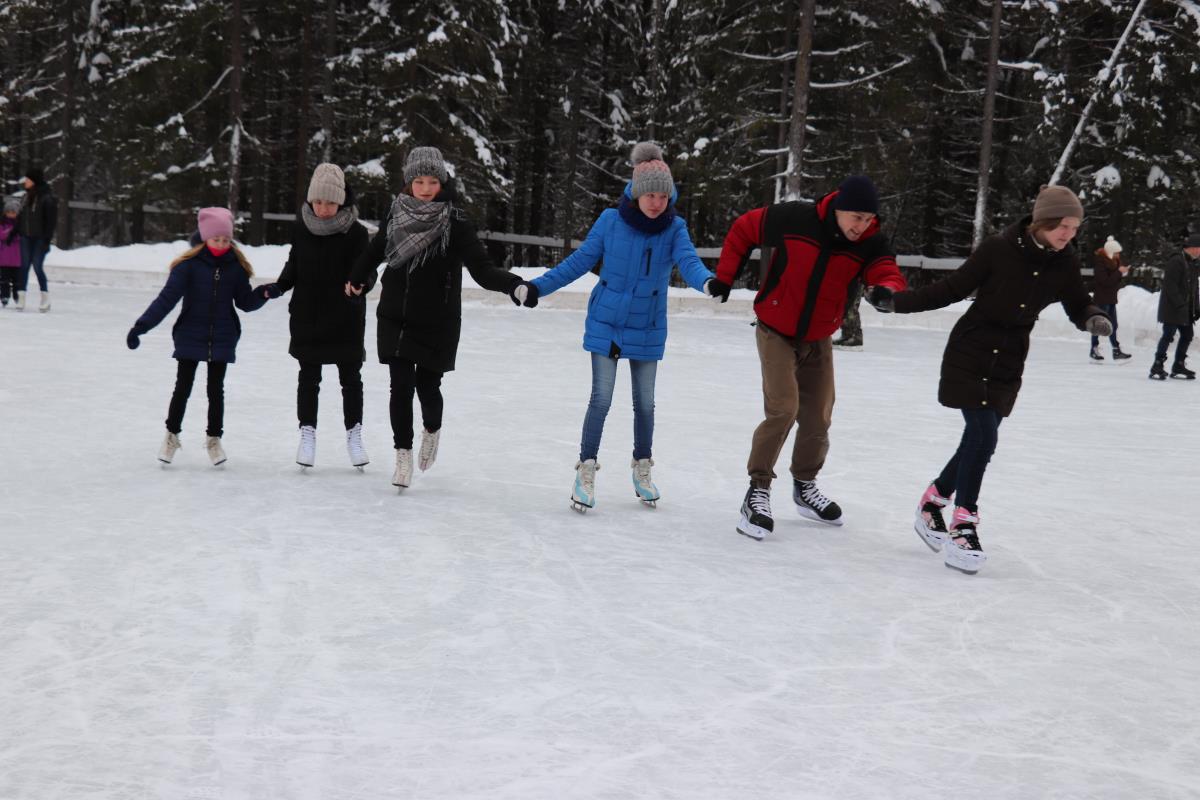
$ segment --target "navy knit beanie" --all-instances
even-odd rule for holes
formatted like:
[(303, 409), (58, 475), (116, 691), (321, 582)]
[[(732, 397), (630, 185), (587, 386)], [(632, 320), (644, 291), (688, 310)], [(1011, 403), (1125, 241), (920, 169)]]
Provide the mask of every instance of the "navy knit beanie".
[(839, 186), (833, 203), (834, 209), (851, 212), (878, 214), (879, 201), (877, 189), (870, 178), (861, 175), (846, 178)]

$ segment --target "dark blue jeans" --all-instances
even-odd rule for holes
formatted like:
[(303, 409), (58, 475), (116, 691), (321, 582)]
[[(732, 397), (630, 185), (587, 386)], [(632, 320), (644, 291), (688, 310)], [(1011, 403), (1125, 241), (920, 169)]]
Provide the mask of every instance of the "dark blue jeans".
[[(1108, 338), (1114, 350), (1119, 349), (1119, 344), (1116, 333), (1118, 325), (1116, 304), (1102, 304), (1098, 306), (1103, 312), (1109, 316), (1112, 324), (1112, 333)], [(1091, 346), (1093, 349), (1099, 346), (1099, 338), (1094, 335), (1091, 338)]]
[(40, 290), (44, 292), (48, 291), (48, 285), (44, 267), (44, 261), (50, 247), (50, 240), (46, 238), (32, 238), (21, 236), (20, 241), (21, 263), (21, 271), (18, 281), (17, 288), (22, 292), (26, 291), (30, 267), (32, 266), (36, 274)]
[(968, 509), (975, 514), (978, 510), (977, 503), (984, 473), (997, 444), (999, 426), (1003, 418), (992, 409), (962, 409), (965, 425), (959, 447), (935, 481), (936, 488), (943, 498), (955, 494), (955, 505)]
[[(597, 458), (606, 417), (611, 405), (618, 363), (618, 359), (592, 353), (592, 390), (583, 426), (580, 456), (581, 461)], [(634, 442), (633, 459), (651, 458), (654, 421), (654, 392), (657, 361), (627, 360), (630, 367), (634, 416)]]
[(1163, 332), (1158, 344), (1156, 354), (1156, 361), (1166, 361), (1169, 346), (1178, 332), (1179, 342), (1176, 347), (1174, 363), (1182, 365), (1186, 359), (1188, 349), (1194, 335), (1194, 324), (1183, 326), (1163, 323)]

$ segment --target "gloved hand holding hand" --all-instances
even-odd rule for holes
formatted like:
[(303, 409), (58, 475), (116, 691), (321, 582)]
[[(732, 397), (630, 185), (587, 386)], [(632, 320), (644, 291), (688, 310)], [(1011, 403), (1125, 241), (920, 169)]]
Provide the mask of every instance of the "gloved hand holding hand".
[(894, 290), (885, 286), (872, 286), (867, 293), (867, 300), (876, 310), (882, 313), (890, 313), (894, 312)]
[(731, 289), (730, 285), (714, 277), (706, 281), (703, 288), (705, 292), (715, 299), (719, 300), (719, 302), (724, 303), (728, 301), (730, 295)]
[(282, 292), (277, 283), (262, 284), (257, 288), (263, 292), (264, 296), (268, 299), (275, 299), (281, 296)]
[(516, 305), (531, 308), (535, 307), (538, 303), (540, 293), (535, 285), (527, 281), (523, 280), (510, 291), (510, 297)]
[(1106, 337), (1112, 334), (1113, 329), (1111, 322), (1105, 315), (1099, 314), (1095, 314), (1088, 318), (1085, 324), (1086, 331), (1094, 336), (1101, 337)]
[(355, 284), (347, 281), (345, 285), (345, 294), (349, 297), (353, 297), (361, 295), (365, 289), (365, 284)]

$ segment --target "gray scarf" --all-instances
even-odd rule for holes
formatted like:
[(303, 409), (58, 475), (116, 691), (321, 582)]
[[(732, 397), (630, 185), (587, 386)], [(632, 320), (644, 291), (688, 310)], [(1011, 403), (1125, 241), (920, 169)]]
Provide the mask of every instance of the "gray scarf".
[(406, 265), (409, 275), (430, 258), (445, 253), (448, 246), (453, 208), (450, 202), (427, 202), (418, 200), (410, 195), (401, 193), (396, 198), (392, 205), (387, 226), (387, 238), (385, 254), (389, 268), (397, 269)]
[(357, 208), (353, 206), (340, 207), (335, 217), (324, 219), (317, 216), (308, 203), (304, 203), (301, 210), (303, 222), (311, 234), (318, 236), (326, 236), (344, 233), (354, 225), (358, 218)]

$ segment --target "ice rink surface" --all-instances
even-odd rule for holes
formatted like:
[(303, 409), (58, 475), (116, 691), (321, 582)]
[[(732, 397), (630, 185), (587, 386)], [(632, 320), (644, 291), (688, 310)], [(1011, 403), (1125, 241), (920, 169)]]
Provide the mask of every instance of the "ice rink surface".
[(303, 474), (294, 463), (296, 363), (288, 356), (286, 299), (243, 317), (244, 337), (226, 383), (226, 466), (211, 468), (203, 451), (203, 369), (198, 377), (175, 464), (163, 469), (155, 459), (174, 375), (168, 320), (129, 352), (123, 336), (155, 291), (56, 285), (50, 314), (0, 312), (0, 800), (374, 800), (880, 798), (1117, 798), (1165, 800), (1200, 797), (1200, 556), (1196, 517), (1200, 478), (1200, 382), (1150, 383), (1146, 346), (1125, 366), (1089, 366), (1086, 339), (1034, 339), (1023, 390), (983, 486), (981, 537), (991, 561), (974, 578), (949, 570), (912, 533), (913, 505), (958, 442), (960, 415), (935, 403), (944, 330), (867, 328), (867, 350), (840, 354), (832, 450), (819, 484), (847, 511), (843, 529), (800, 520), (783, 479), (775, 485), (776, 534), (761, 544), (735, 534), (751, 431), (762, 413), (757, 360), (747, 319), (676, 315), (657, 383), (656, 479), (664, 498), (656, 510), (636, 502), (628, 469), (632, 435), (628, 372), (622, 367), (601, 453), (597, 509), (583, 516), (567, 509), (590, 378), (580, 312), (468, 303), (458, 368), (445, 379), (446, 420), (438, 463), (401, 495), (392, 488), (386, 369), (377, 363), (369, 322), (365, 433), (372, 462), (361, 475), (347, 464), (336, 372), (326, 369), (316, 468)]

